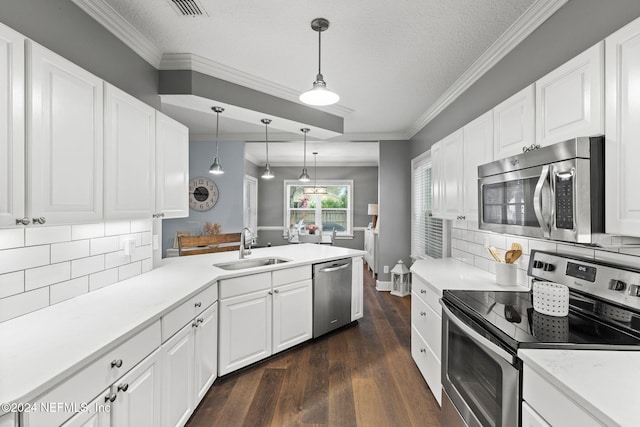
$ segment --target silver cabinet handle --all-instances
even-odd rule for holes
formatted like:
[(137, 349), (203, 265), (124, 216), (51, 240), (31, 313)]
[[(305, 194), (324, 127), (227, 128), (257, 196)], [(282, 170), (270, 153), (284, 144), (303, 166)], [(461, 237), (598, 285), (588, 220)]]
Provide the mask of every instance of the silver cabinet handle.
[(107, 395), (106, 394), (104, 402), (109, 402), (113, 403), (117, 398), (117, 393), (111, 393)]
[(191, 326), (194, 327), (198, 327), (198, 323), (195, 321), (193, 321)]
[(116, 359), (118, 360), (114, 360), (111, 362), (111, 366), (112, 368), (116, 367), (118, 368), (122, 367), (123, 361), (122, 359)]
[(129, 386), (128, 383), (125, 383), (118, 385), (117, 390), (120, 391), (125, 392), (127, 391)]
[(420, 352), (422, 353), (426, 353), (426, 349), (424, 348), (420, 348)]
[(274, 289), (274, 293), (278, 294), (279, 292), (280, 291), (276, 289), (275, 291)]
[(202, 305), (202, 303), (200, 302), (196, 302), (195, 305), (196, 308), (200, 308)]
[(152, 217), (155, 218), (164, 218), (165, 216), (165, 214), (163, 213), (156, 213), (152, 214)]
[(427, 293), (426, 290), (422, 289), (420, 289), (420, 293), (425, 294)]
[(26, 218), (16, 219), (16, 225), (26, 225), (30, 224), (31, 220), (29, 218), (25, 217)]
[(269, 295), (273, 295), (273, 291), (269, 291), (268, 293)]
[(45, 224), (46, 222), (46, 218), (44, 217), (35, 217), (31, 219), (34, 224)]
[(198, 324), (202, 324), (204, 321), (205, 320), (201, 317), (196, 320), (196, 321)]
[(422, 311), (421, 313), (420, 311), (420, 316), (426, 317), (424, 316), (426, 316), (426, 312)]

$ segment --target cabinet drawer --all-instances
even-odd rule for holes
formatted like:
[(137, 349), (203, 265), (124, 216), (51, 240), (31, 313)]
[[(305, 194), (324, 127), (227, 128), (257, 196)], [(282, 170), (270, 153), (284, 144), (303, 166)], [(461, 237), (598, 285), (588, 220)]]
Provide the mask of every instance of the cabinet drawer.
[(441, 404), (441, 366), (440, 362), (431, 351), (420, 334), (417, 332), (416, 328), (412, 326), (411, 331), (411, 354), (415, 362), (437, 401), (440, 406)]
[(522, 405), (522, 421), (521, 423), (522, 427), (551, 427), (538, 413), (525, 402), (523, 400)]
[(439, 361), (441, 357), (442, 320), (423, 300), (417, 297), (414, 292), (411, 304), (411, 323), (417, 330), (424, 339), (429, 347)]
[(217, 300), (217, 285), (213, 284), (162, 317), (162, 341), (163, 343), (172, 336), (195, 317)]
[(271, 288), (271, 272), (267, 272), (263, 273), (227, 279), (220, 280), (219, 285), (219, 295), (221, 299), (232, 297)]
[(598, 426), (604, 425), (599, 422), (588, 412), (577, 404), (566, 395), (532, 369), (530, 366), (525, 365), (523, 373), (523, 399), (543, 418), (552, 426), (574, 425), (583, 427)]
[[(56, 386), (38, 398), (36, 402), (50, 402), (81, 405), (89, 402), (161, 345), (161, 332), (160, 321), (157, 321), (139, 333), (90, 364), (71, 377)], [(26, 425), (31, 427), (59, 425), (72, 416), (73, 412), (40, 412), (25, 413)], [(112, 361), (121, 362), (121, 367), (111, 366)]]
[(420, 298), (424, 300), (433, 310), (437, 315), (441, 317), (441, 307), (439, 303), (440, 295), (431, 288), (426, 282), (426, 281), (416, 274), (412, 274), (412, 288)]
[(272, 272), (272, 280), (273, 286), (277, 286), (301, 281), (307, 280), (312, 278), (312, 271), (310, 265), (305, 265), (307, 266), (302, 266), (278, 270)]

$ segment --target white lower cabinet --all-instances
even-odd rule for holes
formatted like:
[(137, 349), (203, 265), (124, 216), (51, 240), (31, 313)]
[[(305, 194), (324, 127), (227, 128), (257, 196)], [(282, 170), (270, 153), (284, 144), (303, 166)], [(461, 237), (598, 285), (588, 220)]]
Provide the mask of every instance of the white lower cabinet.
[(16, 413), (8, 413), (1, 416), (0, 417), (0, 427), (16, 427), (18, 426), (17, 415)]
[(312, 282), (308, 280), (276, 287), (274, 287), (273, 302), (273, 323), (272, 328), (273, 338), (272, 342), (273, 354), (287, 349), (312, 338), (312, 316), (307, 315), (313, 311), (312, 304)]
[(521, 417), (522, 415), (521, 424), (522, 427), (551, 427), (534, 409), (525, 402), (523, 402), (522, 405)]
[(352, 259), (352, 304), (351, 309), (352, 313), (351, 317), (351, 321), (354, 321), (363, 317), (363, 285), (364, 287), (363, 278), (363, 261), (362, 257), (357, 257)]
[(174, 335), (162, 345), (162, 426), (184, 426), (195, 408), (217, 376), (216, 362), (217, 354), (217, 303), (214, 303)]
[(112, 425), (112, 420), (111, 413), (113, 409), (111, 403), (107, 400), (111, 394), (110, 389), (106, 389), (94, 400), (87, 405), (86, 411), (80, 412), (71, 418), (70, 420), (63, 424), (63, 427), (108, 427)]

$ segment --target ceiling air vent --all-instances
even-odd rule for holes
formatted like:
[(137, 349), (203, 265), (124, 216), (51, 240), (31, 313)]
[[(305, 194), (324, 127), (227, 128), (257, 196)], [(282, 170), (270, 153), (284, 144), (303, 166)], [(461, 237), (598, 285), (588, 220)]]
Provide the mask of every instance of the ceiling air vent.
[(170, 2), (181, 16), (190, 16), (194, 17), (199, 16), (208, 16), (208, 14), (202, 5), (200, 0), (170, 0)]

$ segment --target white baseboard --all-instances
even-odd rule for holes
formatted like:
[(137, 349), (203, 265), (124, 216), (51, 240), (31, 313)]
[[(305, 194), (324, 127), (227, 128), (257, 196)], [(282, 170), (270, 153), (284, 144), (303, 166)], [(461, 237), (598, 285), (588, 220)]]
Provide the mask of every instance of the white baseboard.
[(392, 282), (390, 281), (384, 281), (376, 280), (376, 290), (379, 291), (391, 291), (392, 289)]

